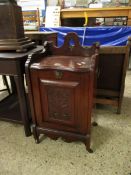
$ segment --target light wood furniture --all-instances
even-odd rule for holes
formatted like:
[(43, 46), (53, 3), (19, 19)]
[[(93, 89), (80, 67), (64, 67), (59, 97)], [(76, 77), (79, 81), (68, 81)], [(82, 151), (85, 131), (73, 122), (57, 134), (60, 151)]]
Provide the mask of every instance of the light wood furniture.
[[(31, 108), (33, 120), (33, 131), (34, 137), (37, 143), (39, 143), (40, 139), (39, 137), (42, 133), (47, 135), (54, 139), (61, 137), (68, 141), (80, 140), (80, 141), (84, 142), (88, 151), (91, 152), (90, 146), (91, 128), (91, 114), (93, 106), (94, 92), (95, 68), (98, 52), (95, 46), (91, 47), (93, 48), (85, 49), (80, 46), (78, 36), (74, 33), (68, 33), (65, 38), (65, 41), (63, 46), (59, 48), (51, 46), (47, 47), (48, 51), (46, 56), (44, 55), (37, 56), (35, 53), (31, 60), (36, 60), (30, 65), (30, 69), (31, 70), (27, 71), (27, 76), (29, 91)], [(70, 40), (74, 40), (75, 46), (71, 47), (69, 46)]]
[(28, 31), (29, 30), (34, 31), (39, 30), (40, 24), (40, 19), (39, 8), (35, 9), (37, 10), (26, 11), (22, 11), (23, 19), (24, 26), (25, 32), (27, 30)]
[(130, 26), (131, 24), (131, 7), (127, 6), (129, 7), (120, 7), (104, 8), (78, 8), (62, 9), (61, 12), (61, 19), (72, 18), (85, 18), (85, 12), (88, 17), (98, 17), (96, 18), (103, 17), (124, 17), (124, 16), (128, 17), (127, 25)]

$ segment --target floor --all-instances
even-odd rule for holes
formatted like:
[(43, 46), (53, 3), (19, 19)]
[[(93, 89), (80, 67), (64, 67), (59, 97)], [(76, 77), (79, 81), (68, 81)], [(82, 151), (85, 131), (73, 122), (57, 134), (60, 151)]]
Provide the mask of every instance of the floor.
[[(131, 71), (127, 71), (126, 85), (121, 115), (115, 114), (115, 109), (110, 107), (106, 107), (100, 106), (95, 110), (94, 114), (98, 123), (98, 127), (92, 127), (92, 146), (94, 153), (92, 154), (88, 153), (85, 148), (84, 144), (80, 142), (66, 143), (60, 139), (56, 141), (50, 139), (45, 136), (43, 140), (40, 144), (36, 144), (32, 136), (28, 138), (24, 136), (23, 126), (16, 124), (5, 122), (0, 121), (0, 175), (131, 175)], [(0, 89), (2, 84), (0, 82)]]

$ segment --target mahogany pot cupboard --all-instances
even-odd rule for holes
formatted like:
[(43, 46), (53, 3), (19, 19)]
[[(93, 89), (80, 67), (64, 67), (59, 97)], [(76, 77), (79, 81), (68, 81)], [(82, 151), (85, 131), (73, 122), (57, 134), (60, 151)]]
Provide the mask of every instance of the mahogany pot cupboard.
[[(93, 151), (90, 148), (91, 126), (91, 117), (93, 105), (95, 82), (97, 58), (98, 54), (98, 48), (94, 45), (90, 48), (86, 49), (80, 46), (78, 36), (74, 33), (68, 33), (65, 37), (65, 41), (63, 46), (59, 48), (50, 44), (48, 45), (46, 54), (45, 52), (38, 55), (36, 54), (30, 56), (26, 63), (26, 73), (27, 81), (29, 92), (29, 96), (33, 121), (33, 134), (35, 139), (38, 144), (40, 140), (40, 134), (45, 134), (54, 139), (61, 137), (65, 139), (65, 141), (70, 141), (79, 140), (85, 143), (86, 148), (89, 152)], [(73, 40), (75, 45), (70, 47), (70, 41)]]

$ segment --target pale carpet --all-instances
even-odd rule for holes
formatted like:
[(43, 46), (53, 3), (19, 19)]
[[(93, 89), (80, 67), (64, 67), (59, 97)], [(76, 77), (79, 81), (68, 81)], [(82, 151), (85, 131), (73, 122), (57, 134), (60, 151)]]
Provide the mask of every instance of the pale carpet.
[(97, 117), (98, 127), (92, 127), (92, 147), (95, 153), (91, 154), (87, 152), (83, 143), (77, 142), (70, 143), (66, 143), (60, 139), (56, 141), (46, 138), (39, 144), (35, 144), (33, 136), (27, 138), (24, 135), (23, 127), (21, 125), (4, 122), (0, 121), (0, 175), (130, 175), (131, 173), (131, 71), (128, 71), (127, 74), (125, 91), (121, 115), (115, 114), (115, 109), (110, 107), (100, 107), (96, 109), (95, 114)]

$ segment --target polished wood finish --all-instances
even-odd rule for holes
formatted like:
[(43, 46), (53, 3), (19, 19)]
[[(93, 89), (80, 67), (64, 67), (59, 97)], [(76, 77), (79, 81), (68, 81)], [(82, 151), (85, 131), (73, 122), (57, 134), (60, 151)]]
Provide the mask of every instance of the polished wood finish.
[(30, 136), (31, 134), (30, 123), (29, 108), (27, 104), (27, 100), (25, 90), (24, 80), (25, 66), (25, 62), (30, 54), (33, 52), (33, 53), (42, 51), (44, 47), (40, 46), (38, 48), (32, 49), (25, 53), (5, 52), (0, 52), (0, 74), (3, 75), (7, 75), (12, 76), (15, 81), (16, 86), (16, 90), (14, 86), (13, 89), (13, 93), (4, 99), (0, 102), (0, 118), (1, 120), (17, 122), (17, 123), (21, 123), (24, 125), (25, 133), (26, 136)]
[(128, 41), (128, 42), (126, 46), (114, 46), (100, 47), (100, 51), (98, 67), (97, 84), (97, 97), (95, 101), (96, 103), (103, 104), (107, 104), (112, 105), (117, 107), (117, 113), (119, 114), (121, 113), (121, 109), (124, 91), (125, 86), (125, 82), (126, 72), (128, 67), (129, 55), (131, 43), (131, 39), (129, 36)]
[(25, 32), (25, 36), (26, 36), (32, 40), (30, 41), (33, 41), (39, 45), (43, 45), (45, 41), (52, 41), (54, 45), (58, 46), (57, 45), (57, 32), (45, 32), (34, 31), (30, 32)]
[(29, 48), (34, 46), (34, 42), (33, 44), (28, 38), (25, 38), (24, 33), (23, 23), (22, 16), (21, 7), (19, 7), (16, 3), (12, 3), (16, 1), (8, 1), (11, 3), (0, 3), (0, 28), (1, 26), (0, 35), (0, 51), (11, 50), (15, 50), (19, 52), (22, 51), (26, 51), (28, 47)]
[(17, 4), (4, 3), (6, 4), (2, 3), (2, 5), (0, 2), (0, 25), (2, 29), (0, 31), (0, 39), (17, 39), (24, 38), (23, 19), (22, 21), (22, 18), (21, 7), (16, 5)]
[(98, 17), (96, 18), (103, 17), (124, 17), (124, 16), (128, 17), (127, 25), (130, 26), (131, 24), (131, 7), (127, 6), (129, 7), (120, 7), (104, 8), (78, 8), (62, 9), (61, 12), (61, 19), (72, 18), (85, 18), (85, 13), (86, 13), (88, 17)]
[[(93, 105), (94, 89), (94, 81), (97, 58), (98, 54), (98, 50), (95, 45), (91, 48), (85, 49), (80, 46), (78, 36), (74, 33), (68, 33), (65, 37), (65, 41), (63, 46), (59, 48), (51, 45), (47, 48), (47, 55), (39, 55), (41, 56), (33, 55), (31, 60), (36, 59), (31, 65), (29, 60), (26, 66), (30, 65), (30, 69), (27, 68), (27, 76), (31, 108), (33, 120), (33, 130), (34, 138), (38, 144), (40, 140), (39, 135), (43, 133), (54, 139), (61, 137), (68, 141), (80, 140), (85, 143), (87, 150), (90, 151), (91, 123), (91, 114)], [(69, 43), (73, 38), (75, 45), (71, 47)]]

